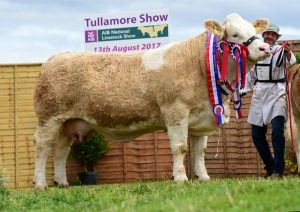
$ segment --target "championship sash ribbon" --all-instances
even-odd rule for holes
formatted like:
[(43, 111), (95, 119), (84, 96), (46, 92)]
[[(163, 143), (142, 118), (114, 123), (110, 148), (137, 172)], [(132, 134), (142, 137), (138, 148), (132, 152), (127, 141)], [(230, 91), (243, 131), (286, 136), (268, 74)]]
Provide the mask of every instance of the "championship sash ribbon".
[(216, 123), (220, 126), (225, 123), (222, 116), (224, 112), (224, 108), (222, 104), (221, 87), (217, 84), (220, 78), (220, 72), (218, 63), (217, 58), (217, 36), (211, 32), (207, 32), (206, 45), (206, 67), (207, 79), (209, 94), (209, 96), (216, 119)]

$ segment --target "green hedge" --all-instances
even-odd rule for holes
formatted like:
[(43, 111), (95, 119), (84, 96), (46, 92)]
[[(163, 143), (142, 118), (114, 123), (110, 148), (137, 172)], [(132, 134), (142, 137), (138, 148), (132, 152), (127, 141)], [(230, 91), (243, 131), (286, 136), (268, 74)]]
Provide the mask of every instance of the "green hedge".
[(300, 64), (300, 52), (296, 52), (298, 53), (295, 53), (295, 57), (296, 57), (297, 64)]

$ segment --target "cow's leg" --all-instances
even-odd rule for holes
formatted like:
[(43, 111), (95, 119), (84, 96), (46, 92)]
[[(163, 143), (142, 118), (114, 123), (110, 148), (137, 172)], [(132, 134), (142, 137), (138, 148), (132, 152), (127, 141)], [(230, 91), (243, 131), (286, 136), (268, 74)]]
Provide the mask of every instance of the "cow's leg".
[(49, 126), (45, 125), (43, 126), (38, 126), (34, 134), (35, 150), (35, 167), (34, 178), (35, 188), (39, 189), (43, 189), (47, 188), (46, 175), (45, 177), (46, 164), (50, 147), (52, 146), (57, 135), (58, 130), (58, 126), (52, 125), (51, 128)]
[(199, 181), (209, 181), (210, 179), (210, 178), (207, 173), (207, 169), (206, 171), (204, 156), (205, 158), (205, 150), (207, 147), (207, 141), (208, 137), (206, 136), (191, 136), (192, 143), (194, 152), (195, 166), (194, 168), (195, 174), (198, 178)]
[(293, 130), (293, 134), (295, 142), (295, 150), (297, 159), (298, 169), (298, 174), (300, 174), (300, 113), (298, 112), (299, 113), (294, 112), (294, 117)]
[(188, 180), (187, 175), (186, 177), (186, 172), (184, 164), (184, 158), (188, 148), (187, 143), (187, 120), (184, 120), (176, 126), (167, 126), (168, 130), (168, 135), (170, 142), (170, 146), (173, 156), (173, 173), (174, 181), (177, 182), (183, 182)]
[(71, 140), (64, 132), (60, 132), (59, 136), (58, 137), (55, 142), (54, 147), (54, 182), (58, 184), (59, 187), (68, 187), (69, 185), (67, 180), (66, 171), (66, 161), (70, 148), (71, 144)]
[[(298, 167), (298, 175), (300, 175), (300, 136), (299, 135), (296, 139), (295, 140), (295, 149), (297, 161)], [(300, 132), (298, 132), (298, 135), (300, 134)]]
[(183, 182), (188, 180), (184, 164), (184, 158), (186, 153), (188, 149), (187, 143), (188, 131), (188, 113), (189, 111), (184, 108), (167, 108), (166, 110), (162, 110), (165, 120), (168, 132), (168, 136), (170, 141), (170, 146), (173, 156), (173, 176), (175, 182)]
[[(292, 122), (293, 130), (293, 134), (295, 142), (295, 149), (297, 161), (298, 167), (298, 174), (300, 174), (300, 113), (294, 102), (292, 100), (293, 112), (293, 124)], [(289, 129), (290, 128), (286, 129), (289, 130)]]

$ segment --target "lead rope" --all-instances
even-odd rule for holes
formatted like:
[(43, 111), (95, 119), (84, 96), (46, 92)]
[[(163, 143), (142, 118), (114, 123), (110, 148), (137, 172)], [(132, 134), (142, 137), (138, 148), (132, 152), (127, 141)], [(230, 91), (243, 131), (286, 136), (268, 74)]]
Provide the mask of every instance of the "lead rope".
[(290, 133), (292, 145), (292, 151), (295, 152), (295, 149), (294, 140), (292, 126), (292, 114), (291, 101), (290, 88), (290, 84), (288, 76), (288, 64), (286, 63), (286, 59), (284, 56), (285, 64), (286, 72), (287, 88), (288, 105), (289, 118), (290, 128)]
[[(291, 103), (290, 88), (290, 84), (288, 76), (288, 65), (286, 61), (286, 57), (282, 58), (284, 59), (286, 74), (287, 86), (286, 85), (287, 89), (288, 106), (289, 120), (290, 128), (290, 132), (292, 147), (292, 151), (295, 152), (294, 141), (292, 126), (292, 114)], [(284, 41), (280, 48), (279, 48), (271, 54), (275, 55), (278, 51), (279, 51), (285, 47), (287, 45), (288, 41)]]
[(217, 148), (217, 152), (215, 156), (213, 157), (216, 158), (218, 157), (219, 149), (220, 135), (221, 128), (219, 128), (218, 139)]

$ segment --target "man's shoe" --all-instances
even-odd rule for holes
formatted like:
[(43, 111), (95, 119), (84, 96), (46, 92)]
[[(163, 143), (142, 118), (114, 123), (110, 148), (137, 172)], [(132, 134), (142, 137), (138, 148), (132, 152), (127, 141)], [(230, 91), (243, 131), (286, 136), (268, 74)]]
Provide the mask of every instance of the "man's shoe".
[(282, 174), (277, 173), (273, 173), (269, 178), (272, 180), (279, 180), (283, 178)]
[(269, 178), (272, 174), (272, 172), (266, 172), (265, 174), (257, 178), (260, 180), (264, 180), (269, 179)]
[(274, 173), (270, 172), (266, 172), (263, 177), (265, 179), (269, 179), (269, 177)]

